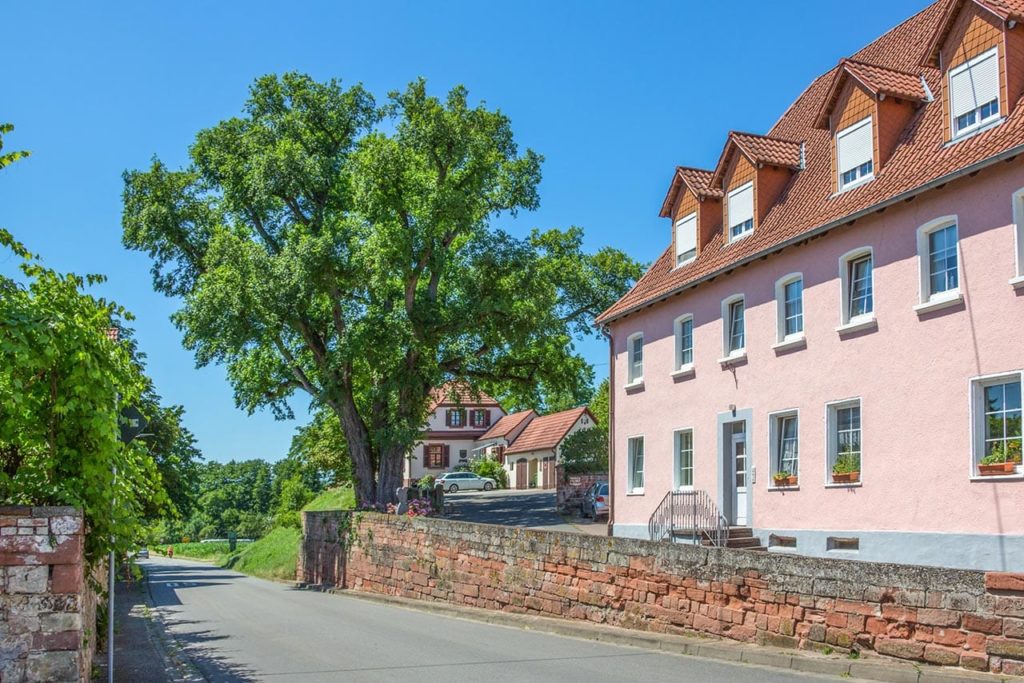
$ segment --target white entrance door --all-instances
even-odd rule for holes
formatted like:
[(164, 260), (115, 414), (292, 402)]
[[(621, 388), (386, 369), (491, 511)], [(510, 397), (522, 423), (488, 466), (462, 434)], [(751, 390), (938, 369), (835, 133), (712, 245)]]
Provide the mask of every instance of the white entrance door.
[(733, 524), (744, 527), (747, 523), (748, 462), (745, 433), (733, 433), (731, 441), (731, 454), (734, 465), (735, 482), (733, 506)]

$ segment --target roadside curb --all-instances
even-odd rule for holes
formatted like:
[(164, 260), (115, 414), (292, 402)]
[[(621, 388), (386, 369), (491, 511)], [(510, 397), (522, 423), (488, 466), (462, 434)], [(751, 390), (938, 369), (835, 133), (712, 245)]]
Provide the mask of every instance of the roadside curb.
[[(959, 668), (941, 668), (867, 656), (862, 659), (822, 655), (802, 650), (798, 651), (724, 640), (636, 631), (610, 626), (545, 617), (487, 610), (480, 608), (425, 601), (344, 589), (331, 588), (324, 591), (333, 595), (439, 614), (501, 626), (548, 633), (569, 637), (674, 654), (814, 674), (833, 675), (842, 678), (878, 681), (889, 683), (950, 683), (961, 681), (1005, 682), (1013, 679), (1003, 675), (974, 672)], [(295, 584), (307, 590), (319, 589)]]
[(154, 648), (163, 660), (169, 678), (179, 683), (196, 683), (207, 680), (188, 656), (181, 645), (168, 630), (166, 622), (154, 602), (148, 572), (143, 568), (145, 588), (145, 603), (150, 612), (151, 617), (145, 621), (149, 637), (154, 644)]

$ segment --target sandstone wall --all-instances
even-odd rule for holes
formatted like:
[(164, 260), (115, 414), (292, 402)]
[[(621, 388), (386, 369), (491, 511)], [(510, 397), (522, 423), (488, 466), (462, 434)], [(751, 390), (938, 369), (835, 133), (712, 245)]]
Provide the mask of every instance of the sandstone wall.
[(95, 595), (85, 587), (83, 560), (83, 522), (80, 512), (70, 507), (9, 507), (0, 507), (0, 681), (14, 683), (22, 681), (71, 681), (88, 680), (95, 634)]
[(336, 587), (513, 612), (591, 621), (652, 632), (701, 633), (776, 646), (820, 650), (864, 649), (899, 658), (1024, 676), (1024, 575), (816, 558), (503, 527), (429, 518), (409, 518), (372, 513), (308, 512), (303, 515), (304, 536), (298, 571), (299, 580), (312, 585)]

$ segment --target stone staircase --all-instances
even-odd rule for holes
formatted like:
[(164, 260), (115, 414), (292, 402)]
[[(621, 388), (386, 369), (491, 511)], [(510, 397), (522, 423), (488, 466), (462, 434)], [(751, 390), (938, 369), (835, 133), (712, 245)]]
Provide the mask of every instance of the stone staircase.
[[(760, 538), (754, 536), (751, 528), (743, 526), (729, 526), (725, 547), (737, 549), (741, 549), (759, 551), (765, 551), (768, 549), (761, 542)], [(705, 541), (702, 545), (713, 545), (709, 542)]]

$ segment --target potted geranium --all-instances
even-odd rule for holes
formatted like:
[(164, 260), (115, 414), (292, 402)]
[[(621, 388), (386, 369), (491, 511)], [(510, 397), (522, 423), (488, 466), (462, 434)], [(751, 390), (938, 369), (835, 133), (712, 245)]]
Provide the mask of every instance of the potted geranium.
[(993, 444), (991, 452), (982, 459), (978, 465), (979, 475), (986, 476), (1002, 475), (1014, 473), (1020, 457), (1020, 445), (1013, 442), (1016, 446), (1005, 447), (1003, 443)]
[(846, 448), (839, 454), (834, 463), (832, 469), (832, 479), (834, 483), (853, 483), (859, 481), (860, 467), (860, 458), (858, 453), (854, 452), (850, 448)]
[(788, 471), (783, 470), (773, 474), (773, 481), (776, 487), (783, 487), (796, 486), (798, 482), (797, 475), (789, 473)]

